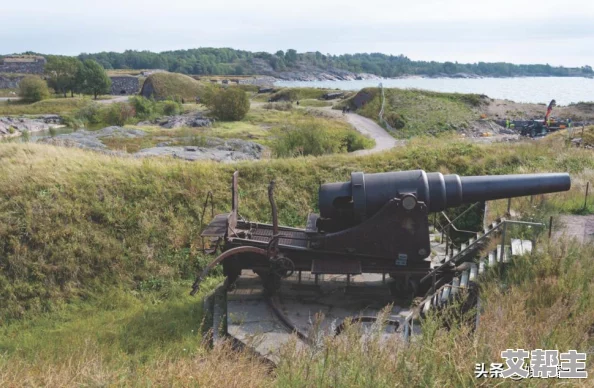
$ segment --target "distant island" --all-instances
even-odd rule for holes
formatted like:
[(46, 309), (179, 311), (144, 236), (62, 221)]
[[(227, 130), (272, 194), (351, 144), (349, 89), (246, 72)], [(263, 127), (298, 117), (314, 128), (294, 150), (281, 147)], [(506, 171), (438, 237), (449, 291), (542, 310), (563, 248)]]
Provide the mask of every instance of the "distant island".
[(91, 54), (83, 53), (77, 57), (82, 60), (94, 59), (107, 69), (161, 69), (191, 75), (263, 75), (285, 80), (325, 80), (364, 79), (379, 77), (390, 78), (410, 76), (474, 78), (479, 77), (514, 77), (537, 76), (579, 77), (594, 77), (593, 67), (587, 65), (580, 67), (556, 67), (545, 64), (535, 64), (521, 65), (501, 62), (493, 63), (482, 62), (465, 64), (456, 62), (414, 61), (403, 55), (389, 55), (378, 53), (327, 55), (317, 52), (297, 53), (295, 49), (280, 50), (273, 54), (265, 52), (252, 52), (227, 48), (199, 48), (196, 49), (156, 52), (128, 50), (122, 53), (110, 52), (103, 52)]

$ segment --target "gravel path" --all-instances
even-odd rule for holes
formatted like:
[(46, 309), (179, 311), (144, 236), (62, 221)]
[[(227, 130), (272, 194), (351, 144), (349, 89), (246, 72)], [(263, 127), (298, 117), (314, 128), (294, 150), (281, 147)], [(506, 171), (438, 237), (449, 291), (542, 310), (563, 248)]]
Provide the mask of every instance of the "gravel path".
[(329, 107), (327, 108), (322, 108), (323, 111), (335, 117), (341, 117), (351, 124), (359, 132), (375, 140), (375, 146), (370, 149), (361, 150), (353, 152), (354, 155), (365, 155), (380, 152), (399, 146), (404, 146), (407, 142), (404, 140), (398, 140), (391, 136), (387, 131), (372, 120), (354, 113), (342, 114), (339, 110), (334, 110)]
[(374, 139), (376, 144), (373, 148), (370, 149), (360, 150), (353, 153), (357, 155), (366, 155), (387, 150), (397, 146), (401, 146), (405, 145), (405, 140), (397, 140), (393, 137), (384, 129), (372, 120), (353, 113), (349, 113), (345, 115), (348, 122), (356, 128), (361, 133)]

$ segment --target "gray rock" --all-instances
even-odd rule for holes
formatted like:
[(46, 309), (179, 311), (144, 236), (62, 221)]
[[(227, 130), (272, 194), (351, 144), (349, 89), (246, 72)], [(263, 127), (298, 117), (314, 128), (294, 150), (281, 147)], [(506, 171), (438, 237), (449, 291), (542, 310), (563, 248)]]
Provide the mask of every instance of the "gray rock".
[(112, 138), (116, 137), (121, 138), (135, 138), (142, 137), (146, 135), (144, 131), (133, 129), (124, 128), (116, 126), (112, 126), (96, 131), (81, 130), (67, 134), (57, 135), (58, 136), (42, 139), (40, 142), (53, 145), (75, 147), (96, 150), (107, 150), (107, 148), (100, 139), (105, 138)]
[(218, 148), (213, 149), (198, 147), (171, 147), (156, 147), (142, 150), (133, 155), (140, 157), (163, 156), (169, 156), (190, 161), (207, 160), (211, 160), (221, 162), (232, 162), (242, 160), (251, 160), (255, 159), (253, 156), (239, 151), (233, 151), (217, 149)]
[(208, 127), (212, 125), (212, 121), (210, 119), (203, 117), (201, 113), (192, 113), (190, 114), (181, 115), (175, 116), (169, 116), (161, 118), (151, 121), (144, 121), (137, 124), (138, 126), (157, 125), (169, 129), (173, 129), (183, 127)]
[(42, 115), (44, 116), (28, 117), (0, 117), (0, 138), (10, 136), (18, 136), (26, 131), (30, 133), (44, 131), (57, 127), (62, 123), (61, 117), (56, 115)]

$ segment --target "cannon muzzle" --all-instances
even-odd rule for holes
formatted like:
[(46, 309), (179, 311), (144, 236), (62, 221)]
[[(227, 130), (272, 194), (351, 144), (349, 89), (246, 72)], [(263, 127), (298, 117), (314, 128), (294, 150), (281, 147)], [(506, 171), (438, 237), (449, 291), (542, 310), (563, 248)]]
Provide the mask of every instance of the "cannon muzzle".
[(427, 173), (422, 170), (407, 171), (367, 174), (360, 172), (351, 173), (351, 182), (343, 182), (323, 184), (319, 190), (319, 202), (320, 216), (324, 218), (340, 219), (360, 222), (370, 217), (380, 210), (391, 199), (401, 197), (407, 194), (413, 194), (418, 201), (423, 201), (431, 212), (436, 212), (463, 204), (508, 198), (564, 191), (569, 190), (571, 185), (568, 173), (554, 173), (461, 177), (455, 174), (445, 176), (440, 173)]

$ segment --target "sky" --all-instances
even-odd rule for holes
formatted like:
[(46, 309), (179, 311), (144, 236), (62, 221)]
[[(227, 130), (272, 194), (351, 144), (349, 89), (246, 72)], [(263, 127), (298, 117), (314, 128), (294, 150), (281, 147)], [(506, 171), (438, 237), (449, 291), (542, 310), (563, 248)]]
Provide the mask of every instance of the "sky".
[(206, 47), (228, 47), (245, 50), (274, 52), (294, 47), (298, 52), (315, 51), (332, 54), (375, 52), (397, 55), (403, 54), (414, 60), (478, 62), (546, 63), (557, 66), (594, 66), (594, 0), (566, 0), (562, 2), (546, 0), (406, 0), (297, 0), (118, 0), (36, 0), (20, 1), (0, 0), (1, 25), (0, 30), (0, 55), (32, 51), (47, 54), (77, 55), (82, 52), (123, 51), (127, 49), (160, 51)]

